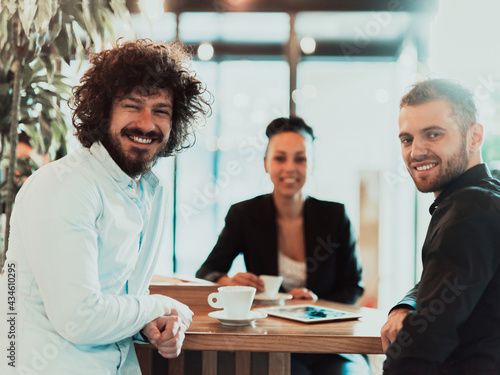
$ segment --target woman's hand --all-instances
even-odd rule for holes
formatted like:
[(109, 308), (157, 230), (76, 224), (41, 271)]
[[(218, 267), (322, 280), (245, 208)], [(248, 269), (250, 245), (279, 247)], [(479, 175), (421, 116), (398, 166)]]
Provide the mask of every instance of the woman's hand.
[(263, 282), (259, 277), (252, 273), (248, 272), (241, 272), (243, 273), (238, 273), (232, 277), (223, 276), (216, 282), (222, 285), (233, 286), (248, 286), (255, 287), (259, 293), (264, 291), (264, 286)]
[(288, 292), (288, 294), (292, 295), (292, 298), (295, 299), (311, 300), (314, 302), (318, 300), (318, 298), (316, 294), (310, 290), (309, 290), (305, 288), (295, 288)]

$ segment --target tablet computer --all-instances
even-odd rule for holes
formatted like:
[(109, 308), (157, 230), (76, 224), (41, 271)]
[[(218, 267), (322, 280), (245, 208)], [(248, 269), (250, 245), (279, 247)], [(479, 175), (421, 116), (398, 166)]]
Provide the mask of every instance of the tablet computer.
[(267, 313), (272, 316), (308, 323), (345, 320), (358, 319), (362, 315), (346, 311), (326, 307), (317, 305), (287, 305), (289, 306), (272, 307), (259, 309)]

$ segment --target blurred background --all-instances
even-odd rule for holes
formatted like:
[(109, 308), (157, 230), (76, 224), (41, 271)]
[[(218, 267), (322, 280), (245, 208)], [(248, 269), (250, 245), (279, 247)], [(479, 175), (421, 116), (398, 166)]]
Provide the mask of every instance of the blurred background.
[[(177, 157), (164, 160), (157, 166), (170, 182), (172, 242), (163, 250), (156, 274), (192, 277), (214, 245), (230, 204), (272, 191), (272, 184), (262, 168), (266, 142), (264, 130), (272, 119), (293, 113), (303, 118), (316, 132), (315, 157), (307, 187), (307, 193), (317, 198), (345, 203), (357, 232), (367, 291), (360, 301), (362, 305), (387, 309), (399, 300), (418, 279), (420, 272), (420, 249), (430, 216), (427, 210), (434, 196), (417, 193), (401, 159), (397, 123), (400, 98), (415, 81), (429, 77), (444, 76), (460, 80), (474, 91), (486, 136), (482, 155), (493, 170), (500, 159), (499, 85), (500, 81), (500, 25), (496, 19), (500, 13), (500, 4), (493, 0), (378, 0), (374, 1), (274, 0), (189, 0), (129, 0), (126, 5), (131, 14), (131, 23), (117, 25), (125, 39), (144, 38), (168, 42), (177, 38), (192, 48), (194, 69), (215, 98), (212, 115), (198, 133), (195, 146)], [(85, 66), (72, 62), (61, 69), (77, 82)], [(68, 151), (80, 147), (68, 130)], [(232, 273), (242, 269), (242, 260), (233, 265)]]

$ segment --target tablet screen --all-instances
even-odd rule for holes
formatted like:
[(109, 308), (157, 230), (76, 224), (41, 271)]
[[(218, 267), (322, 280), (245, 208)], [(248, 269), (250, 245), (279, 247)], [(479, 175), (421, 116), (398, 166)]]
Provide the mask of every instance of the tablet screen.
[(341, 310), (315, 305), (289, 305), (291, 306), (277, 307), (273, 307), (260, 309), (273, 316), (294, 320), (307, 323), (316, 322), (341, 320), (356, 319), (362, 316), (361, 315)]

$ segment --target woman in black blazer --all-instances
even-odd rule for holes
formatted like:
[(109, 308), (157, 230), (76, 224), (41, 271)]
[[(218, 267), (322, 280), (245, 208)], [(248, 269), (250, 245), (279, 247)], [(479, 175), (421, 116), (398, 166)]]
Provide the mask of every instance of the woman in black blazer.
[[(270, 176), (274, 186), (272, 194), (264, 195), (232, 205), (226, 217), (225, 225), (213, 250), (196, 274), (197, 277), (207, 279), (223, 285), (246, 285), (256, 287), (258, 291), (263, 291), (263, 284), (258, 275), (283, 275), (282, 290), (299, 299), (321, 299), (353, 304), (363, 292), (361, 284), (361, 268), (357, 257), (356, 240), (343, 204), (324, 201), (305, 196), (302, 191), (307, 175), (307, 166), (314, 138), (313, 131), (300, 117), (276, 118), (268, 126), (266, 132), (269, 142), (264, 161), (266, 171)], [(351, 373), (362, 374), (369, 373), (365, 359), (358, 355), (348, 356), (315, 354), (292, 354), (292, 374), (343, 374)], [(231, 278), (227, 274), (234, 260), (239, 253), (243, 254), (247, 272), (238, 273)], [(349, 366), (361, 365), (354, 373)]]

